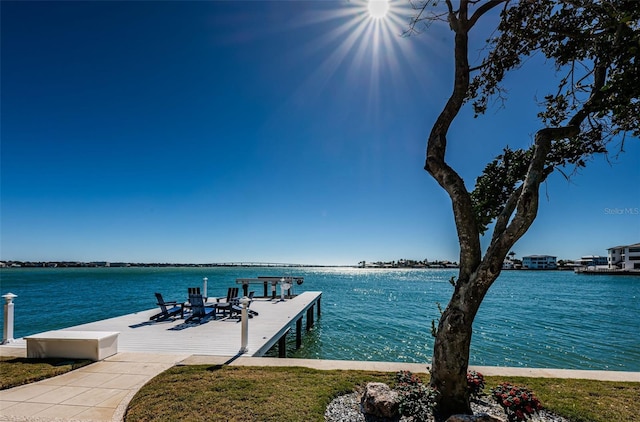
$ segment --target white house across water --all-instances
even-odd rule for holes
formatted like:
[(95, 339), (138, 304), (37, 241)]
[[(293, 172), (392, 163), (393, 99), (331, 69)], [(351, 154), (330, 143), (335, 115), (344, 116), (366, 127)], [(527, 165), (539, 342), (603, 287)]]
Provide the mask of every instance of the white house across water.
[(640, 269), (640, 243), (630, 245), (616, 246), (608, 249), (608, 267), (611, 269), (622, 269), (626, 270), (635, 269)]
[(557, 264), (556, 259), (558, 258), (554, 256), (544, 255), (532, 255), (530, 256), (524, 256), (522, 259), (522, 267), (525, 269), (557, 269)]

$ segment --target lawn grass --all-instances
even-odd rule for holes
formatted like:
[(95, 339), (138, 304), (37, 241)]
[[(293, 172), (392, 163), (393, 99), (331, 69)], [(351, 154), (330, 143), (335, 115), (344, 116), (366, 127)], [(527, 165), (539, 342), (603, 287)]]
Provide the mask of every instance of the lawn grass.
[[(131, 401), (125, 418), (126, 422), (190, 420), (259, 421), (296, 421), (324, 421), (324, 412), (328, 403), (337, 396), (351, 392), (370, 381), (376, 381), (394, 385), (395, 374), (366, 371), (325, 371), (296, 367), (242, 367), (200, 365), (174, 367), (157, 376), (144, 386)], [(546, 408), (575, 422), (620, 422), (637, 420), (640, 413), (640, 383), (565, 379), (510, 377), (486, 377), (485, 393), (489, 394), (491, 388), (504, 381), (533, 390)], [(0, 357), (0, 390), (43, 379), (76, 369), (92, 362), (87, 360), (51, 359), (33, 359)], [(424, 382), (428, 381), (428, 374), (417, 374)]]
[[(305, 368), (183, 366), (170, 369), (152, 380), (139, 391), (131, 402), (125, 418), (126, 422), (178, 420), (273, 421), (324, 421), (324, 412), (327, 405), (336, 396), (354, 391), (358, 387), (372, 381), (394, 384), (395, 374), (361, 371), (323, 371)], [(529, 388), (534, 391), (546, 408), (575, 422), (622, 422), (635, 420), (640, 413), (640, 383), (612, 382), (564, 379), (501, 377), (487, 377), (487, 395), (490, 388), (506, 381)], [(418, 374), (423, 381), (428, 381), (428, 374)]]
[(38, 359), (14, 357), (0, 357), (0, 390), (6, 389), (52, 377), (73, 370), (91, 363), (91, 360), (53, 359)]
[(341, 394), (352, 392), (356, 387), (374, 379), (389, 383), (393, 381), (395, 374), (360, 371), (325, 371), (296, 367), (239, 367), (183, 366), (172, 368), (152, 380), (137, 393), (130, 403), (125, 418), (126, 422), (145, 421), (200, 420), (282, 422), (323, 421), (325, 408), (333, 398)]
[(489, 388), (493, 387), (502, 382), (507, 382), (528, 388), (533, 391), (540, 400), (544, 407), (575, 422), (601, 422), (624, 421), (637, 421), (640, 417), (640, 383), (595, 381), (591, 380), (512, 377), (487, 377), (487, 387), (485, 391), (489, 394)]

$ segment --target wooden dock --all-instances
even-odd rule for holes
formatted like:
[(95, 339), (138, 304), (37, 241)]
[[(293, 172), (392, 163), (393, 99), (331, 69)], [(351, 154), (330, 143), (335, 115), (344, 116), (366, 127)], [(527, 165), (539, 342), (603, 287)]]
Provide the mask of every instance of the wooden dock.
[[(237, 355), (241, 347), (241, 323), (239, 319), (208, 319), (201, 323), (195, 322), (185, 323), (184, 318), (159, 322), (150, 321), (148, 317), (157, 313), (159, 309), (153, 309), (67, 328), (63, 330), (92, 331), (112, 331), (119, 332), (118, 341), (118, 352), (173, 353), (196, 355), (231, 356)], [(246, 356), (262, 356), (273, 346), (280, 341), (284, 342), (284, 336), (293, 328), (299, 347), (302, 330), (309, 330), (314, 322), (315, 315), (320, 316), (321, 292), (305, 292), (297, 296), (283, 300), (267, 298), (256, 298), (249, 308), (260, 314), (248, 320), (248, 342)], [(304, 317), (307, 324), (302, 324)], [(281, 357), (283, 349), (279, 350)]]

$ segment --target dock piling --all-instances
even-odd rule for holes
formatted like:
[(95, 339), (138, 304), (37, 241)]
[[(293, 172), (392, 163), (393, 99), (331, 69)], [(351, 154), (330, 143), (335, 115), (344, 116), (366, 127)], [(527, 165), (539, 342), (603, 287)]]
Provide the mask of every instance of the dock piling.
[(302, 317), (300, 317), (296, 322), (296, 349), (300, 349), (302, 342)]
[(279, 358), (286, 358), (286, 339), (288, 332), (289, 334), (290, 329), (287, 329), (283, 334), (278, 341), (278, 348)]
[(307, 312), (306, 318), (307, 316), (306, 325), (306, 330), (308, 331), (313, 327), (314, 321), (314, 312), (313, 305), (308, 308), (306, 314)]

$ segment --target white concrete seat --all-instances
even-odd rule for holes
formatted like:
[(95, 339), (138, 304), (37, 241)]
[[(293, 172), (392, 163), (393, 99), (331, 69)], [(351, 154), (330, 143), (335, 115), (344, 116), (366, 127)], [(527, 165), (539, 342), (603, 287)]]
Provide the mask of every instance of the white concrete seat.
[(118, 332), (96, 331), (75, 331), (55, 330), (32, 335), (25, 338), (27, 345), (27, 358), (61, 358), (88, 359), (96, 361), (104, 359), (117, 353), (117, 346)]

